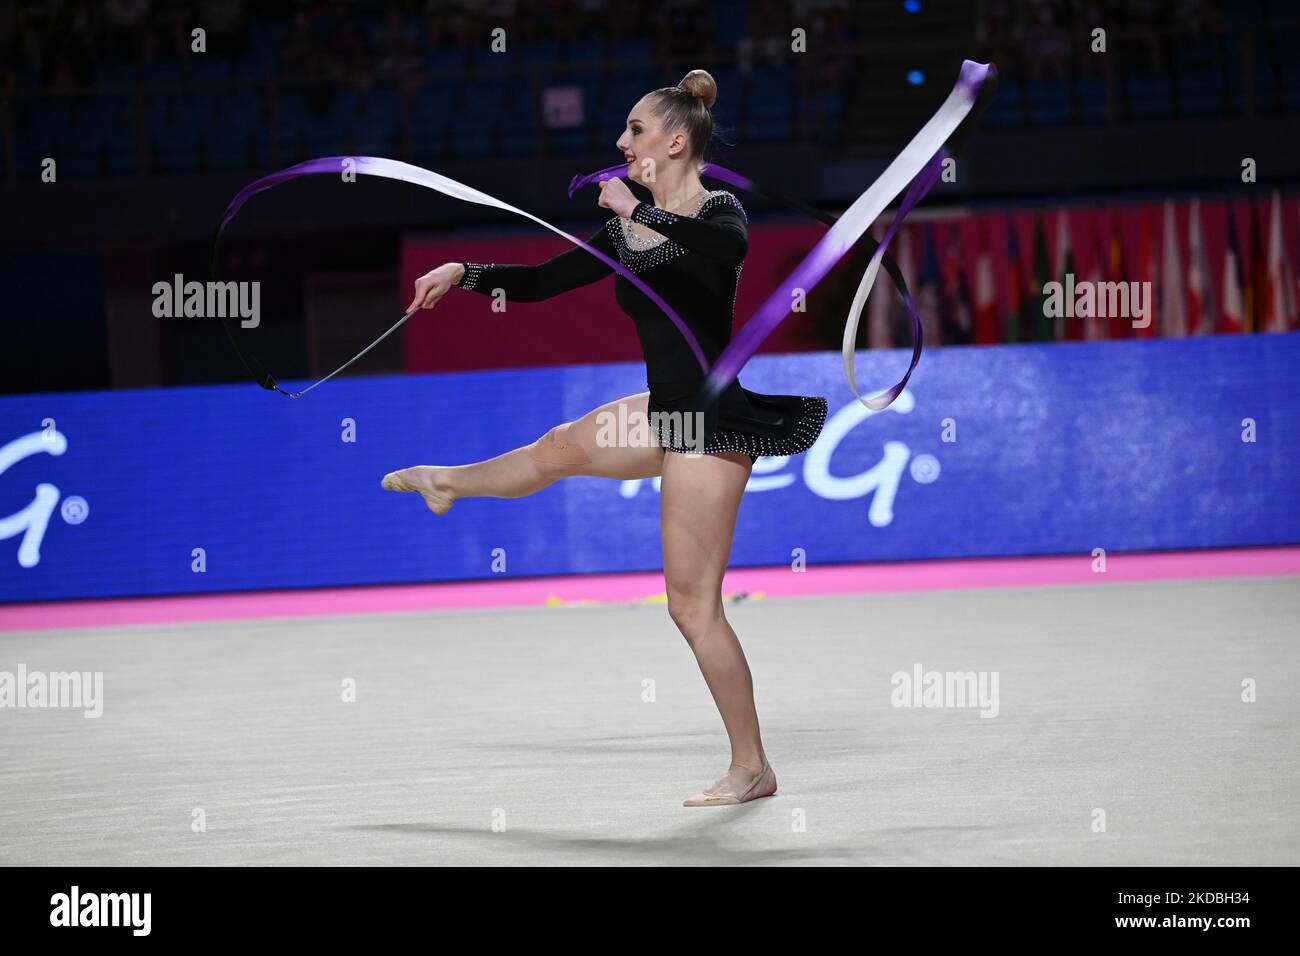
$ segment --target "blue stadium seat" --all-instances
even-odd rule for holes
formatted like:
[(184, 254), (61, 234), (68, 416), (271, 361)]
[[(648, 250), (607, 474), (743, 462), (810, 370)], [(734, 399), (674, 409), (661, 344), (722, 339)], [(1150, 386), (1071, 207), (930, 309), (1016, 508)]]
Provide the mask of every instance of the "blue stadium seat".
[(1107, 122), (1107, 89), (1105, 81), (1096, 77), (1079, 78), (1075, 86), (1079, 121), (1083, 123), (1100, 124)]
[(173, 122), (175, 114), (178, 110), (176, 93), (155, 91), (142, 94), (146, 121), (151, 132), (167, 127)]
[(1263, 5), (1259, 0), (1232, 0), (1221, 5), (1220, 14), (1225, 22), (1248, 23), (1258, 21), (1267, 15)]
[(182, 82), (183, 76), (182, 63), (173, 61), (158, 61), (150, 63), (144, 63), (140, 65), (139, 80), (142, 85), (149, 86), (169, 86), (178, 85)]
[(500, 128), (498, 140), (503, 154), (509, 156), (525, 156), (535, 155), (540, 152), (541, 146), (536, 124), (529, 124), (510, 125)]
[(232, 62), (228, 59), (207, 54), (196, 54), (188, 62), (187, 66), (189, 83), (193, 85), (205, 85), (225, 83), (229, 80), (232, 72)]
[(467, 66), (468, 60), (465, 50), (459, 48), (436, 49), (426, 55), (424, 60), (426, 68), (437, 71), (444, 70), (461, 70)]
[(1135, 72), (1125, 77), (1125, 82), (1131, 114), (1136, 119), (1166, 119), (1172, 116), (1173, 94), (1173, 86), (1171, 78), (1167, 74), (1157, 73)]
[(1218, 73), (1194, 71), (1182, 73), (1179, 77), (1179, 91), (1181, 116), (1196, 116), (1217, 115), (1223, 113), (1223, 98), (1221, 81)]
[(1226, 108), (1231, 113), (1245, 111), (1247, 98), (1247, 73), (1244, 55), (1239, 43), (1230, 37), (1225, 47)]
[(132, 136), (130, 139), (120, 138), (114, 138), (107, 144), (107, 164), (108, 172), (112, 175), (135, 175), (141, 173), (137, 143)]
[(748, 118), (764, 118), (786, 116), (792, 112), (794, 99), (793, 73), (790, 69), (782, 67), (758, 67), (753, 72), (751, 86), (743, 111)]
[(105, 139), (116, 132), (134, 131), (133, 97), (123, 94), (105, 94), (97, 96), (80, 98), (74, 109), (71, 131), (77, 135), (87, 137), (94, 135)]
[(1177, 45), (1177, 52), (1179, 67), (1185, 70), (1203, 70), (1208, 71), (1216, 68), (1219, 61), (1219, 40), (1214, 37), (1183, 38)]
[(503, 76), (485, 76), (480, 78), (470, 80), (463, 90), (460, 99), (463, 112), (468, 116), (485, 116), (505, 110), (508, 98), (512, 95), (511, 86), (521, 81)]
[(215, 169), (228, 169), (247, 168), (257, 157), (252, 147), (257, 142), (267, 145), (269, 141), (262, 117), (262, 98), (252, 91), (232, 91), (215, 104), (203, 133), (203, 144), (208, 166)]
[(94, 73), (94, 84), (96, 88), (111, 89), (124, 89), (133, 88), (138, 83), (138, 73), (137, 68), (134, 64), (100, 63), (95, 66)]
[(395, 125), (400, 121), (401, 107), (397, 89), (390, 87), (376, 87), (369, 90), (357, 100), (356, 117), (361, 121)]
[(601, 109), (602, 116), (606, 116), (620, 130), (625, 126), (629, 112), (641, 98), (652, 89), (654, 85), (625, 78), (611, 78), (612, 80), (606, 91)]
[(102, 147), (100, 142), (81, 138), (67, 140), (54, 156), (57, 162), (57, 169), (61, 177), (69, 175), (79, 178), (89, 178), (101, 176), (102, 166), (101, 160)]
[(202, 119), (208, 119), (216, 114), (221, 103), (229, 93), (217, 90), (195, 90), (182, 93), (176, 95), (176, 105), (178, 110), (184, 110), (192, 112)]
[(558, 43), (552, 42), (541, 42), (543, 43), (520, 44), (514, 49), (512, 59), (514, 63), (547, 65), (557, 62), (560, 58), (560, 48)]
[(243, 81), (263, 80), (272, 76), (277, 70), (278, 57), (270, 51), (251, 51), (248, 55), (235, 62), (234, 69), (234, 78)]
[(447, 109), (454, 109), (457, 103), (461, 102), (467, 94), (467, 90), (471, 87), (471, 81), (465, 76), (461, 75), (432, 76), (421, 84), (414, 106), (418, 107), (422, 99), (440, 99), (445, 102)]
[(579, 39), (574, 41), (566, 48), (566, 59), (571, 63), (587, 65), (594, 63), (604, 63), (609, 57), (609, 47), (605, 38), (599, 36)]
[(1068, 81), (1057, 78), (1042, 78), (1028, 82), (1026, 89), (1029, 122), (1036, 125), (1051, 125), (1068, 124), (1072, 119), (1072, 110), (1070, 89)]
[(985, 108), (982, 118), (983, 124), (991, 127), (1014, 126), (1023, 123), (1022, 110), (1023, 87), (1016, 79), (999, 80), (997, 89)]
[(351, 127), (351, 139), (354, 143), (353, 151), (367, 155), (377, 155), (392, 158), (399, 152), (400, 122), (400, 104), (396, 90), (390, 87), (377, 87), (359, 95), (352, 109), (352, 114), (348, 122)]
[(723, 0), (715, 4), (714, 11), (718, 41), (727, 48), (733, 48), (738, 40), (744, 35), (747, 25), (747, 15), (749, 4), (744, 0)]
[(171, 127), (161, 131), (155, 131), (151, 136), (151, 144), (159, 169), (165, 172), (175, 172), (190, 171), (197, 168), (200, 138), (200, 134), (203, 124), (200, 119), (182, 111), (177, 114), (176, 121)]
[(249, 52), (235, 64), (235, 76), (240, 79), (264, 79), (277, 72), (280, 59), (280, 48), (288, 31), (289, 25), (287, 20), (273, 20), (269, 21), (254, 21), (250, 31)]
[(838, 144), (842, 138), (843, 96), (837, 91), (817, 93), (813, 99), (812, 108), (818, 134), (823, 142), (830, 144)]
[(564, 129), (553, 129), (547, 131), (548, 150), (553, 153), (565, 153), (582, 152), (590, 149), (591, 135), (590, 130), (586, 126)]
[(247, 130), (215, 128), (210, 127), (202, 131), (202, 142), (207, 168), (216, 170), (248, 168), (250, 159), (250, 135)]
[(227, 92), (217, 101), (212, 112), (214, 122), (231, 127), (254, 127), (264, 122), (263, 117), (264, 102), (261, 95), (251, 90), (232, 90)]
[(1300, 64), (1291, 63), (1283, 67), (1280, 73), (1279, 79), (1283, 92), (1283, 108), (1292, 111), (1300, 109)]
[(654, 45), (653, 41), (639, 37), (626, 36), (616, 41), (612, 54), (615, 61), (625, 61), (633, 59), (646, 59), (654, 56)]
[(34, 135), (49, 133), (60, 133), (68, 129), (72, 123), (72, 102), (65, 98), (34, 101), (27, 103), (27, 115), (30, 132)]
[(270, 51), (278, 53), (290, 28), (290, 22), (286, 19), (267, 20), (255, 19), (250, 27), (251, 49), (263, 52)]
[(457, 129), (449, 144), (449, 154), (464, 158), (484, 157), (491, 154), (494, 148), (493, 138), (488, 127), (463, 127)]
[(364, 124), (356, 128), (351, 138), (352, 152), (362, 155), (396, 159), (400, 150), (399, 133), (397, 127), (386, 125), (370, 125)]
[(56, 141), (30, 137), (16, 141), (14, 149), (15, 172), (20, 181), (33, 181), (41, 174), (41, 165), (46, 158), (60, 159), (60, 151)]
[(453, 155), (470, 158), (491, 155), (496, 149), (496, 127), (499, 121), (500, 112), (471, 108), (462, 111), (455, 118), (449, 131), (451, 135), (447, 144), (449, 152)]
[(430, 112), (420, 116), (411, 116), (411, 150), (415, 155), (416, 162), (422, 159), (437, 159), (442, 156), (447, 131), (450, 126), (450, 116), (446, 113)]
[(291, 135), (296, 136), (305, 132), (311, 124), (303, 97), (299, 91), (290, 89), (280, 89), (278, 98), (276, 123), (278, 131), (283, 135)]
[(772, 142), (789, 140), (792, 135), (792, 123), (788, 117), (769, 117), (762, 119), (752, 119), (747, 123), (748, 136), (749, 140)]

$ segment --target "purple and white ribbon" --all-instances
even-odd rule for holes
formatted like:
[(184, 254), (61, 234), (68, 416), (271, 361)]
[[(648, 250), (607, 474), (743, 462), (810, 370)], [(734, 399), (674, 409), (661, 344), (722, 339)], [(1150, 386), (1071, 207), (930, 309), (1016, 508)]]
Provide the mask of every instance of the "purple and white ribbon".
[[(495, 207), (532, 220), (588, 252), (635, 285), (669, 317), (687, 342), (706, 377), (702, 390), (706, 405), (719, 397), (762, 343), (789, 313), (794, 290), (808, 291), (827, 275), (901, 191), (906, 191), (901, 204), (863, 276), (847, 318), (843, 342), (843, 359), (848, 386), (863, 404), (876, 411), (887, 407), (902, 391), (918, 363), (922, 348), (922, 326), (910, 293), (905, 298), (914, 326), (914, 352), (907, 372), (897, 384), (873, 398), (863, 398), (857, 390), (854, 371), (854, 348), (860, 317), (888, 245), (907, 214), (937, 183), (946, 153), (943, 146), (975, 105), (979, 92), (994, 71), (993, 66), (965, 60), (956, 85), (938, 111), (868, 189), (838, 219), (794, 271), (763, 302), (710, 368), (700, 345), (684, 321), (661, 296), (619, 262), (541, 218), (455, 180), (426, 169), (395, 160), (362, 156), (337, 156), (309, 160), (265, 176), (244, 187), (228, 205), (218, 230), (217, 239), (247, 200), (258, 193), (292, 179), (308, 175), (338, 175), (346, 171), (409, 182), (464, 201)], [(570, 196), (583, 186), (627, 175), (626, 163), (574, 178), (569, 187)], [(760, 191), (748, 177), (710, 162), (702, 172), (743, 189)], [(410, 317), (410, 312), (347, 365), (384, 339)], [(344, 366), (312, 385), (311, 389), (339, 372)]]
[(532, 220), (595, 256), (634, 284), (672, 320), (691, 347), (702, 370), (708, 371), (708, 364), (701, 347), (684, 321), (660, 295), (618, 261), (607, 256), (580, 239), (536, 216), (462, 183), (427, 169), (391, 159), (363, 156), (336, 156), (309, 160), (265, 176), (244, 187), (229, 203), (218, 230), (218, 238), (245, 202), (254, 195), (295, 178), (310, 175), (340, 175), (346, 171), (403, 181), (435, 190), (456, 199), (498, 208)]
[[(902, 392), (919, 360), (922, 348), (922, 325), (910, 293), (905, 298), (914, 326), (914, 349), (909, 369), (899, 382), (876, 397), (863, 398), (857, 390), (854, 371), (854, 349), (861, 313), (875, 280), (886, 249), (908, 213), (938, 181), (946, 154), (943, 146), (974, 106), (982, 87), (995, 70), (991, 65), (965, 60), (956, 85), (938, 111), (868, 189), (840, 217), (805, 258), (750, 317), (710, 369), (702, 391), (706, 404), (717, 398), (776, 327), (789, 314), (794, 290), (808, 291), (827, 275), (901, 191), (907, 190), (901, 204), (863, 276), (847, 318), (842, 346), (845, 372), (850, 389), (867, 408), (884, 410)], [(580, 187), (627, 174), (626, 163), (573, 179), (569, 188), (570, 196)], [(710, 162), (701, 173), (749, 189), (756, 188), (750, 179)]]

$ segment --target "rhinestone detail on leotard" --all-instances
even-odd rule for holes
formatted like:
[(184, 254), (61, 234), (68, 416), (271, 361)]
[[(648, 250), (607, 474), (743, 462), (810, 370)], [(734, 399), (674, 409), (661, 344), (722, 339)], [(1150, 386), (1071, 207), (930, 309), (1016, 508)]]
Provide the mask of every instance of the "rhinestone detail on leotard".
[(828, 401), (822, 396), (801, 396), (801, 411), (793, 436), (787, 439), (771, 439), (761, 435), (720, 429), (704, 443), (703, 451), (677, 440), (671, 429), (660, 429), (660, 444), (665, 450), (685, 454), (709, 454), (732, 451), (748, 454), (755, 461), (758, 457), (795, 455), (802, 452), (813, 445), (821, 433), (828, 411)]
[(472, 291), (476, 288), (477, 283), (481, 276), (484, 268), (484, 264), (468, 262), (463, 263), (465, 271), (461, 281), (457, 284), (460, 288)]
[[(648, 227), (670, 221), (674, 215), (642, 201), (633, 210), (631, 220), (626, 220), (621, 217), (613, 217), (607, 221), (606, 227), (619, 253), (620, 261), (635, 275), (685, 254), (687, 249), (675, 241), (665, 237), (649, 240), (634, 231), (629, 222), (636, 222)], [(749, 221), (738, 199), (728, 191), (720, 190), (709, 193), (690, 216), (678, 218), (701, 218), (708, 209), (720, 204), (733, 205)], [(743, 260), (736, 265), (737, 280), (743, 266)]]

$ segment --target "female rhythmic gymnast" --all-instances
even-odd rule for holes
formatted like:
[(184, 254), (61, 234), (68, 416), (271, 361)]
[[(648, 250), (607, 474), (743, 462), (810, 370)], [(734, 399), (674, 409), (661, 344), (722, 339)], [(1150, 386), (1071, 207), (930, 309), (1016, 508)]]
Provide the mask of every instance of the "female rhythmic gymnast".
[[(418, 492), (433, 512), (443, 515), (458, 498), (480, 496), (504, 498), (527, 496), (570, 474), (625, 480), (661, 476), (662, 551), (669, 614), (693, 651), (725, 724), (731, 747), (731, 767), (718, 782), (685, 801), (685, 807), (737, 804), (776, 793), (777, 781), (762, 745), (750, 671), (741, 647), (724, 614), (721, 590), (739, 506), (755, 460), (762, 455), (793, 455), (812, 446), (828, 412), (825, 397), (755, 394), (734, 381), (709, 408), (695, 408), (693, 396), (704, 376), (683, 335), (648, 297), (620, 274), (613, 285), (617, 302), (635, 323), (647, 366), (647, 391), (611, 402), (549, 430), (535, 442), (488, 460), (461, 466), (416, 466), (388, 474), (381, 483), (386, 490)], [(654, 204), (638, 201), (619, 178), (602, 181), (598, 205), (615, 213), (588, 242), (647, 282), (686, 322), (712, 365), (730, 340), (737, 283), (748, 247), (747, 216), (733, 193), (704, 189), (699, 178), (704, 150), (712, 137), (716, 83), (705, 70), (692, 70), (677, 86), (657, 89), (636, 102), (617, 145), (629, 164), (628, 175), (649, 189)], [(538, 301), (599, 280), (615, 271), (582, 248), (574, 248), (538, 265), (445, 263), (418, 279), (409, 310), (433, 307), (453, 286), (489, 295), (501, 289), (509, 301)], [(616, 420), (622, 405), (628, 422), (650, 420), (649, 441), (625, 436), (611, 445), (600, 425)]]

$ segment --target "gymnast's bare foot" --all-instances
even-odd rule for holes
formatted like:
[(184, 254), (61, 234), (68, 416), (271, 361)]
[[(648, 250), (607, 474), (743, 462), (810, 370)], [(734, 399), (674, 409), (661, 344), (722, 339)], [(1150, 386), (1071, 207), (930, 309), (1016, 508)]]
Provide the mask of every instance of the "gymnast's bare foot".
[(685, 801), (684, 806), (705, 806), (734, 805), (773, 795), (777, 792), (777, 780), (769, 763), (765, 759), (757, 773), (742, 766), (733, 764), (727, 773), (718, 782)]
[(423, 498), (428, 508), (436, 514), (445, 514), (453, 505), (455, 497), (450, 488), (446, 476), (447, 469), (436, 466), (415, 466), (387, 474), (382, 481), (382, 488), (389, 490), (411, 492), (418, 492)]

